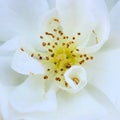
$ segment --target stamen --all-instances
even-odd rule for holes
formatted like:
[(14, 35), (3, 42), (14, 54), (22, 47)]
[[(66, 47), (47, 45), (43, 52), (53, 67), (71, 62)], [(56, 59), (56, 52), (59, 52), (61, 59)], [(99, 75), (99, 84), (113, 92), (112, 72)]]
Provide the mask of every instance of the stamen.
[[(77, 39), (81, 39), (78, 37), (82, 34), (79, 32), (75, 34), (77, 35), (72, 36), (72, 37), (65, 34), (63, 32), (59, 26), (60, 26), (59, 20), (58, 18), (54, 18), (52, 23), (51, 24), (55, 23), (55, 25), (53, 25), (51, 30), (53, 32), (46, 31), (44, 34), (44, 36), (41, 35), (40, 38), (44, 40), (44, 42), (42, 42), (42, 46), (46, 48), (47, 49), (44, 53), (38, 52), (37, 57), (40, 61), (41, 62), (43, 62), (47, 72), (47, 73), (48, 74), (43, 76), (44, 79), (48, 79), (50, 74), (52, 74), (56, 76), (55, 79), (57, 81), (61, 83), (60, 84), (64, 85), (64, 87), (69, 87), (68, 83), (64, 80), (64, 75), (65, 71), (72, 67), (70, 66), (77, 65), (82, 65), (89, 60), (92, 60), (93, 58), (93, 56), (91, 56), (88, 54), (84, 54), (80, 53), (80, 49), (78, 49), (76, 43)], [(77, 85), (78, 85), (80, 81), (77, 77), (73, 77), (75, 78), (72, 78), (73, 82)], [(34, 53), (31, 53), (31, 57), (36, 57)], [(25, 51), (23, 50), (25, 49), (21, 48), (22, 51)], [(97, 41), (97, 35), (96, 37), (96, 43)], [(57, 26), (58, 27), (54, 27), (53, 29), (53, 26)], [(63, 81), (61, 82), (59, 81)]]

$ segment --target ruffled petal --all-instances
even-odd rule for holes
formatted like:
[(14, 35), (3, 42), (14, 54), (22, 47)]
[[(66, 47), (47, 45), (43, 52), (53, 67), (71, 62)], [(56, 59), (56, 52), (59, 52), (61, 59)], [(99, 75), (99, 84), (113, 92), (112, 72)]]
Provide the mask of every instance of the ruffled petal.
[(120, 111), (120, 94), (119, 96), (120, 86), (119, 88), (120, 80), (119, 82), (120, 76), (119, 72), (120, 70), (120, 50), (114, 50), (112, 51), (111, 51), (103, 53), (100, 54), (100, 52), (91, 63), (92, 64), (88, 64), (90, 65), (85, 68), (89, 71), (86, 73), (89, 73), (88, 78), (89, 78), (89, 82), (94, 86), (104, 93), (109, 99), (118, 110)]
[(25, 113), (40, 112), (50, 111), (55, 110), (57, 106), (56, 97), (56, 90), (53, 90), (55, 89), (51, 87), (47, 92), (45, 92), (44, 81), (39, 75), (35, 76), (31, 76), (22, 84), (16, 88), (14, 90), (11, 96), (10, 97), (10, 104), (13, 108), (14, 109), (21, 113)]
[(28, 55), (27, 53), (21, 50), (18, 50), (15, 54), (12, 61), (12, 66), (11, 64), (12, 69), (19, 73), (27, 75), (32, 74), (43, 74), (45, 72), (44, 69), (43, 65), (37, 60)]

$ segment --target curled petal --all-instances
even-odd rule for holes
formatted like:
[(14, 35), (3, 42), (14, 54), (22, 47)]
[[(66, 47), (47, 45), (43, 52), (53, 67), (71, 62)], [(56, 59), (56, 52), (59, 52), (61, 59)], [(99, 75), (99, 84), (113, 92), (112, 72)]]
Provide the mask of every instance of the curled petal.
[(14, 70), (19, 73), (27, 75), (30, 74), (43, 74), (44, 73), (44, 69), (41, 63), (35, 59), (29, 56), (28, 54), (21, 50), (18, 50), (15, 54), (12, 62), (12, 66), (11, 66), (13, 70)]
[(65, 79), (65, 80), (68, 84), (70, 87), (69, 89), (68, 87), (68, 92), (70, 89), (70, 92), (77, 92), (83, 88), (84, 88), (87, 83), (87, 76), (86, 72), (84, 68), (80, 66), (72, 66), (71, 68), (66, 71), (64, 75)]

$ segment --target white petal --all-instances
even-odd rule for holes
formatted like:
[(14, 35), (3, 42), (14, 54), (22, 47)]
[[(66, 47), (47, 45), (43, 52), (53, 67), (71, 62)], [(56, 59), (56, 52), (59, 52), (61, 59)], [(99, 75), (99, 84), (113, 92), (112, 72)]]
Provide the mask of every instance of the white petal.
[(7, 53), (9, 56), (9, 53), (14, 51), (20, 47), (20, 39), (19, 41), (18, 37), (15, 37), (11, 39), (6, 42), (0, 46), (0, 53), (1, 55), (5, 55)]
[(71, 0), (56, 0), (56, 8), (58, 11), (60, 19), (60, 21), (65, 32), (65, 33), (70, 34), (74, 34), (78, 32), (82, 32), (84, 31), (85, 33), (86, 29), (89, 29), (89, 31), (91, 27), (92, 27), (90, 23), (93, 23), (93, 18), (89, 16), (91, 16), (91, 7), (89, 1), (89, 0), (88, 1), (76, 0), (77, 1)]
[[(86, 52), (94, 52), (101, 48), (106, 41), (107, 41), (109, 33), (109, 24), (107, 10), (105, 4), (106, 3), (102, 0), (101, 1), (97, 0), (86, 0), (88, 1), (80, 0), (75, 0), (77, 1), (71, 0), (65, 0), (67, 1), (61, 0), (57, 0), (56, 3), (57, 8), (60, 19), (60, 21), (62, 25), (63, 29), (67, 34), (74, 35), (78, 32), (81, 32), (81, 36), (79, 42), (80, 40), (79, 44), (81, 45), (81, 40), (83, 44), (86, 38), (86, 37), (91, 34), (91, 32), (94, 30), (96, 32), (99, 42), (97, 45), (96, 43), (90, 46), (83, 50)], [(89, 39), (90, 43), (93, 42), (93, 39)]]
[(83, 89), (80, 93), (72, 95), (70, 94), (66, 94), (66, 92), (62, 92), (58, 93), (58, 101), (59, 107), (56, 111), (52, 112), (48, 113), (50, 112), (45, 113), (41, 112), (43, 113), (38, 112), (40, 113), (33, 113), (26, 115), (21, 116), (17, 117), (20, 119), (31, 120), (41, 120), (39, 119), (44, 120), (81, 120), (79, 119), (86, 120), (98, 120), (96, 119), (101, 118), (101, 116), (105, 115), (106, 111), (105, 108), (94, 99), (84, 90)]
[(112, 50), (114, 51), (110, 51), (105, 53), (98, 54), (91, 64), (88, 65), (90, 66), (87, 66), (88, 71), (89, 75), (88, 75), (90, 83), (96, 87), (97, 88), (101, 90), (110, 100), (119, 111), (120, 109), (120, 97), (119, 93), (120, 89), (119, 85), (120, 83), (120, 73), (119, 75), (120, 67), (120, 50)]
[(50, 8), (52, 9), (55, 8), (56, 2), (56, 0), (47, 0)]
[(27, 74), (25, 75), (33, 73), (34, 74), (43, 74), (44, 73), (44, 69), (41, 63), (35, 59), (29, 56), (26, 52), (19, 50), (15, 53), (15, 54), (13, 58), (12, 65), (12, 69), (19, 73), (23, 74)]
[(120, 32), (119, 33), (120, 30), (120, 18), (119, 14), (120, 8), (120, 1), (117, 2), (117, 3), (111, 11), (110, 16), (111, 31), (110, 34), (109, 41), (107, 41), (107, 44), (106, 42), (104, 49), (105, 47), (105, 51), (107, 49), (108, 50), (113, 49), (120, 48), (120, 38), (119, 40), (120, 36), (120, 33), (119, 35)]
[(118, 1), (119, 0), (105, 0), (108, 8), (110, 11)]
[(120, 118), (120, 117), (119, 113), (109, 113), (109, 114), (105, 116), (101, 119), (99, 120), (119, 120)]
[(16, 34), (21, 34), (22, 36), (27, 34), (28, 36), (37, 32), (41, 30), (40, 29), (42, 24), (42, 20), (44, 16), (49, 9), (48, 10), (48, 5), (46, 1), (46, 0), (43, 1), (43, 0), (30, 1), (28, 0), (24, 1), (24, 0), (19, 1), (13, 0), (9, 0), (11, 1), (7, 1), (6, 4), (1, 10), (2, 11), (0, 15), (2, 19), (1, 20), (0, 27), (3, 29), (0, 29), (1, 33), (4, 33), (0, 35), (0, 38), (7, 40), (7, 38), (8, 38)]
[(71, 68), (66, 71), (64, 75), (65, 79), (66, 83), (67, 82), (70, 87), (70, 90), (68, 87), (68, 91), (75, 92), (77, 92), (83, 88), (84, 88), (87, 83), (87, 76), (86, 72), (84, 68), (80, 66), (72, 66)]
[(11, 66), (12, 56), (11, 57), (5, 56), (0, 56), (0, 83), (7, 86), (11, 86), (20, 84), (22, 81), (23, 83), (23, 81), (25, 78), (26, 77), (22, 75), (17, 73), (16, 72), (12, 70), (10, 64)]
[(30, 77), (22, 84), (16, 88), (10, 97), (11, 99), (10, 98), (10, 103), (14, 109), (18, 111), (18, 112), (25, 113), (38, 112), (45, 111), (43, 112), (47, 111), (51, 111), (55, 109), (56, 109), (57, 104), (56, 101), (56, 97), (55, 93), (56, 91), (52, 88), (50, 88), (46, 93), (45, 91), (44, 84), (44, 80), (39, 76), (32, 76)]
[[(1, 117), (0, 118), (3, 117), (1, 118), (5, 118), (4, 119), (8, 117), (8, 98), (7, 93), (5, 88), (1, 83), (0, 86), (0, 111)], [(0, 119), (1, 120), (4, 120), (2, 119)]]

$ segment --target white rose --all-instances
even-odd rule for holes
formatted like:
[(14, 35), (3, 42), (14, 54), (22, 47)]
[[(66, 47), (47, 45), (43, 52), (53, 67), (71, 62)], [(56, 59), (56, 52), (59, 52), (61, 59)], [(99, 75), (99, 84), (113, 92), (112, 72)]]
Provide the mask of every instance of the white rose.
[[(119, 80), (120, 76), (119, 72), (120, 66), (120, 48), (119, 50), (120, 45), (117, 38), (115, 29), (119, 31), (119, 21), (117, 29), (114, 27), (114, 23), (116, 10), (111, 11), (111, 35), (107, 43), (110, 31), (108, 14), (104, 0), (52, 0), (51, 1), (41, 0), (34, 1), (26, 0), (17, 1), (13, 0), (9, 1), (1, 1), (1, 11), (5, 13), (0, 14), (2, 18), (0, 24), (2, 28), (0, 37), (2, 41), (6, 41), (0, 48), (0, 77), (1, 75), (0, 84), (0, 105), (1, 115), (4, 120), (41, 120), (39, 119), (48, 120), (70, 120), (79, 119), (86, 120), (103, 119), (104, 115), (113, 113), (117, 116), (120, 110)], [(115, 8), (119, 11), (119, 7)], [(118, 7), (120, 3), (118, 2)]]

